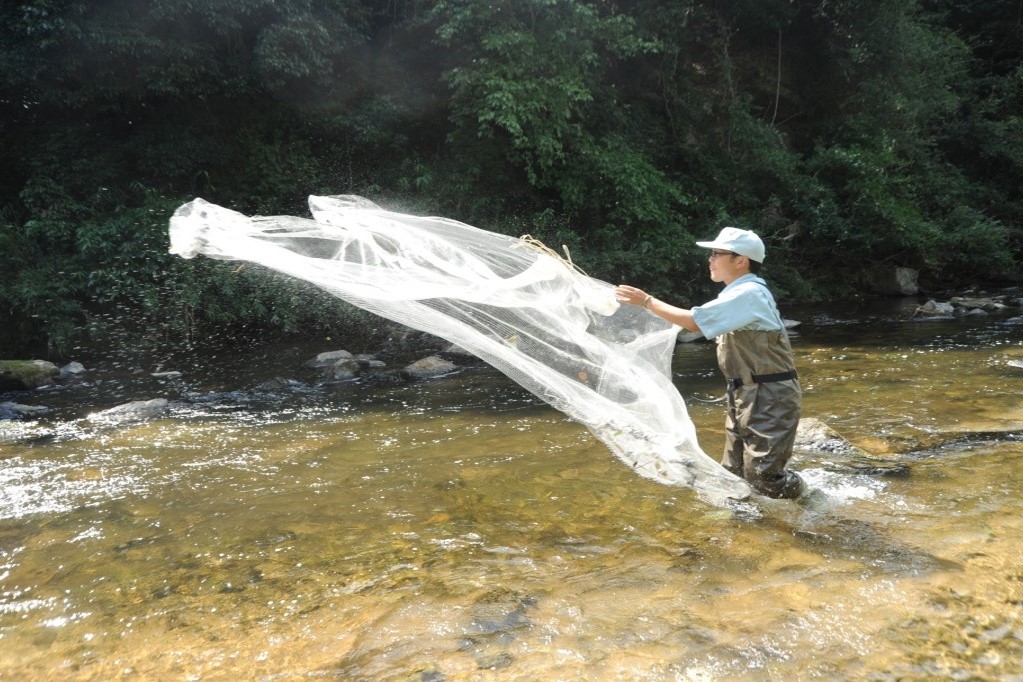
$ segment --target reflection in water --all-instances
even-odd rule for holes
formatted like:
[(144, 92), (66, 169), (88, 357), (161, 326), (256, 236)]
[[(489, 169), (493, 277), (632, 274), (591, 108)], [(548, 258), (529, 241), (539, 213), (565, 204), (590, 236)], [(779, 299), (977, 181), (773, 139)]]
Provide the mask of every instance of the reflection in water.
[[(581, 428), (484, 367), (414, 386), (235, 392), (216, 377), (163, 388), (173, 407), (156, 421), (108, 426), (86, 420), (72, 398), (50, 423), (34, 425), (36, 438), (0, 445), (0, 676), (13, 679), (357, 679), (438, 680), (471, 679), (1005, 679), (1023, 674), (1023, 530), (1019, 509), (1023, 377), (998, 359), (1020, 351), (1019, 327), (995, 322), (906, 322), (807, 315), (796, 344), (809, 415), (821, 418), (872, 454), (868, 458), (803, 452), (795, 463), (824, 494), (802, 504), (765, 500), (756, 514), (737, 514), (705, 506), (688, 490), (668, 488), (635, 476)], [(709, 453), (720, 448), (723, 417), (711, 346), (679, 346), (675, 374)]]

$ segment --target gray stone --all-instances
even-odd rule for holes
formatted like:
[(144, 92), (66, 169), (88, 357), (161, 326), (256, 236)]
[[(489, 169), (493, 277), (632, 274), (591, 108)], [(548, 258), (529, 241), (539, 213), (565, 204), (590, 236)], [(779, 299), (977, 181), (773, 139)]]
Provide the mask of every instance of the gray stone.
[(284, 390), (300, 390), (305, 388), (305, 384), (293, 379), (278, 376), (255, 385), (254, 390), (261, 391), (272, 392)]
[(451, 344), (445, 350), (444, 348), (444, 353), (461, 356), (473, 356), (473, 354), (456, 344)]
[(851, 443), (820, 420), (815, 418), (805, 418), (800, 421), (794, 446), (795, 451), (822, 453), (829, 455), (827, 469), (875, 476), (905, 476), (911, 473), (907, 464), (875, 455)]
[(849, 442), (820, 419), (809, 417), (800, 420), (797, 430), (797, 434), (794, 449), (803, 450), (861, 456), (868, 455), (865, 451)]
[(306, 362), (304, 366), (316, 369), (321, 369), (330, 367), (341, 360), (353, 360), (353, 354), (346, 350), (337, 350), (318, 354), (316, 357)]
[(0, 360), (0, 390), (29, 390), (53, 384), (53, 378), (60, 374), (59, 368), (51, 362), (40, 360)]
[(1011, 348), (998, 355), (991, 358), (989, 364), (995, 367), (1004, 368), (1010, 368), (1014, 371), (1023, 370), (1023, 348)]
[[(47, 438), (53, 435), (54, 429), (41, 426), (34, 420), (27, 421), (4, 421), (0, 430), (0, 443), (15, 443)], [(8, 413), (12, 416), (6, 417), (0, 416), (0, 421), (17, 417), (12, 413)], [(3, 409), (0, 405), (0, 415), (4, 414)]]
[(408, 374), (400, 370), (387, 370), (364, 374), (359, 377), (361, 384), (367, 387), (390, 386), (394, 386), (407, 384), (411, 378)]
[[(40, 416), (51, 411), (51, 407), (27, 405), (11, 402), (4, 402), (0, 404), (0, 419), (7, 418), (19, 418)], [(9, 417), (4, 415), (10, 415)]]
[(72, 361), (59, 370), (59, 378), (64, 379), (74, 378), (83, 374), (88, 370), (80, 363), (76, 361)]
[(130, 402), (89, 415), (89, 420), (100, 421), (128, 421), (148, 419), (164, 413), (169, 407), (168, 401), (164, 398)]
[(161, 372), (155, 372), (150, 374), (150, 376), (155, 378), (162, 379), (176, 379), (182, 377), (182, 372), (178, 371), (165, 371)]
[(323, 370), (322, 377), (327, 381), (348, 381), (356, 378), (360, 367), (358, 362), (351, 358), (346, 359), (342, 358)]
[(953, 315), (955, 311), (954, 306), (948, 302), (938, 302), (932, 299), (915, 309), (914, 315), (933, 317), (949, 317)]
[(992, 298), (982, 297), (953, 297), (950, 302), (956, 309), (975, 310), (979, 309), (988, 312), (996, 312), (1007, 308), (1004, 304)]
[(412, 363), (404, 368), (404, 372), (409, 376), (416, 379), (421, 379), (434, 378), (452, 373), (458, 369), (454, 363), (435, 356), (428, 356)]

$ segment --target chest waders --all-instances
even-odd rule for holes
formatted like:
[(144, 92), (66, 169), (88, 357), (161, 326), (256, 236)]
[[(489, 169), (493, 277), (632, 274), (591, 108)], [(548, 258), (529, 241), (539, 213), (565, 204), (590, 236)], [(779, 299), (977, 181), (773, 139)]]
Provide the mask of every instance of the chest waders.
[(717, 337), (717, 357), (720, 368), (728, 381), (727, 397), (726, 440), (722, 464), (728, 470), (744, 479), (761, 494), (774, 498), (796, 498), (803, 492), (805, 485), (797, 474), (786, 469), (792, 450), (801, 411), (801, 390), (794, 367), (793, 356), (787, 333), (783, 331), (760, 331), (738, 330)]

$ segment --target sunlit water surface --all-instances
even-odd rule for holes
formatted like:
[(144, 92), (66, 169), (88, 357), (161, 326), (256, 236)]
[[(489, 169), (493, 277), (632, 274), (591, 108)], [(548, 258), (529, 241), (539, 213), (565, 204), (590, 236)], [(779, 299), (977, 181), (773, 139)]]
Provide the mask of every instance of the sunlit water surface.
[[(267, 392), (221, 392), (231, 383), (196, 359), (179, 382), (135, 382), (114, 396), (95, 377), (92, 393), (17, 396), (21, 402), (63, 403), (32, 440), (0, 445), (0, 678), (23, 680), (280, 680), (303, 679), (386, 680), (838, 680), (1023, 679), (1023, 523), (1020, 512), (1023, 417), (1023, 326), (1007, 315), (980, 320), (908, 321), (905, 308), (884, 312), (786, 311), (804, 322), (794, 342), (805, 392), (805, 415), (820, 418), (870, 453), (877, 470), (825, 453), (799, 453), (794, 466), (825, 493), (807, 504), (764, 501), (756, 514), (709, 507), (689, 491), (656, 484), (635, 475), (581, 428), (484, 366), (412, 386), (370, 389), (352, 385)], [(721, 448), (722, 389), (710, 344), (679, 345), (674, 371), (708, 453)], [(294, 374), (301, 361), (331, 345), (242, 353), (257, 369), (230, 373), (236, 389), (247, 389), (266, 376)], [(173, 408), (160, 419), (110, 426), (87, 420), (89, 394), (105, 396), (96, 409), (135, 399), (171, 397)]]

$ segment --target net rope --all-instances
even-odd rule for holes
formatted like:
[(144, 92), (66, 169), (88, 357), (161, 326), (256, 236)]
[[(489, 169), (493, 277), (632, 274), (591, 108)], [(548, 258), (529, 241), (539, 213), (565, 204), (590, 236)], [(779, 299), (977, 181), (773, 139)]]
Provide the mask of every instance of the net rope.
[(252, 262), (311, 283), (358, 307), (401, 324), (443, 338), (486, 361), (533, 394), (588, 428), (612, 453), (642, 476), (666, 484), (693, 488), (702, 499), (718, 506), (749, 498), (750, 487), (703, 452), (682, 396), (671, 381), (670, 366), (679, 328), (636, 306), (620, 305), (614, 298), (612, 285), (590, 277), (570, 261), (531, 237), (513, 238), (445, 218), (418, 216), (386, 211), (362, 196), (310, 196), (311, 219), (292, 216), (248, 216), (197, 198), (179, 208), (170, 221), (170, 252), (188, 259), (200, 255), (216, 259)]

